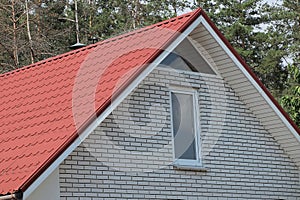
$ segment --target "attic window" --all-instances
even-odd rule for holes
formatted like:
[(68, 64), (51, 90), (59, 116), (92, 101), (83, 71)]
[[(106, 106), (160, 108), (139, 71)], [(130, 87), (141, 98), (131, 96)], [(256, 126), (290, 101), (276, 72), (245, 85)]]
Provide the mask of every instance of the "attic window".
[(175, 89), (170, 92), (171, 108), (171, 117), (173, 137), (174, 161), (174, 165), (196, 166), (200, 166), (200, 139), (198, 121), (197, 93), (193, 90), (181, 90)]
[(162, 62), (161, 64), (164, 66), (168, 66), (172, 68), (172, 69), (176, 69), (180, 70), (189, 71), (197, 72), (198, 70), (190, 63), (182, 57), (180, 56), (175, 53), (171, 52)]
[(197, 72), (205, 73), (210, 74), (216, 74), (204, 57), (200, 54), (200, 52), (197, 48), (193, 43), (193, 42), (188, 39), (184, 39), (175, 49), (175, 50), (168, 55), (161, 63), (162, 68), (163, 67), (167, 67), (178, 70)]

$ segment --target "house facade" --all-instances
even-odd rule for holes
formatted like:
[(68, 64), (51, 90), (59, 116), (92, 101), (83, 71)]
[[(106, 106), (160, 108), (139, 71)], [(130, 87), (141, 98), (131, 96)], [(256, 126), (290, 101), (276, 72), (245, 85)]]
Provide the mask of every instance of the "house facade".
[[(29, 91), (27, 100), (33, 102), (17, 107), (18, 103), (3, 109), (1, 115), (8, 117), (0, 137), (3, 144), (15, 144), (16, 148), (3, 147), (0, 151), (2, 157), (0, 187), (0, 199), (179, 199), (300, 199), (300, 142), (299, 130), (274, 99), (200, 8), (190, 13), (66, 54), (45, 61), (17, 72), (1, 77), (5, 84), (5, 78), (21, 80), (28, 78), (29, 86), (20, 87), (20, 91)], [(5, 110), (14, 109), (24, 109), (20, 114), (20, 127), (10, 128), (17, 121), (8, 121), (15, 116)], [(19, 99), (11, 94), (4, 94), (8, 98)], [(12, 136), (6, 135), (11, 130)], [(36, 82), (35, 87), (29, 85)], [(33, 113), (25, 117), (25, 113)], [(11, 152), (10, 156), (3, 153)]]
[[(69, 155), (59, 167), (60, 199), (79, 199), (83, 197), (90, 199), (230, 199), (298, 199), (300, 194), (299, 189), (299, 171), (296, 165), (284, 152), (273, 137), (266, 130), (255, 116), (221, 77), (214, 75), (164, 69), (155, 69), (83, 142), (78, 148)], [(187, 94), (192, 93), (196, 95), (197, 120), (199, 124), (197, 132), (201, 145), (197, 151), (199, 158), (199, 165), (190, 164), (182, 165), (174, 163), (174, 151), (182, 146), (174, 146), (173, 141), (170, 106), (172, 99), (169, 93), (173, 91), (181, 91)], [(183, 119), (188, 116), (188, 113), (181, 113)]]

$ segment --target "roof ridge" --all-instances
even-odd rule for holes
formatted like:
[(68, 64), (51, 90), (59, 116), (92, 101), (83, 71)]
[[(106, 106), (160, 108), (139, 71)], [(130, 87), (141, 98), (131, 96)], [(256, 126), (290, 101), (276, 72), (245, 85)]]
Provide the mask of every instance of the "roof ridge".
[(200, 9), (200, 8), (197, 9), (191, 12), (169, 19), (165, 20), (161, 22), (137, 29), (134, 30), (126, 33), (109, 38), (106, 39), (79, 49), (67, 52), (48, 58), (45, 59), (29, 65), (23, 66), (17, 69), (1, 74), (0, 75), (0, 79), (4, 77), (10, 76), (14, 74), (18, 73), (22, 71), (31, 69), (44, 64), (48, 62), (51, 62), (57, 60), (76, 54), (80, 52), (86, 51), (108, 43), (123, 39), (123, 38), (131, 36), (141, 32), (149, 30), (175, 21), (176, 20), (191, 16), (192, 15)]

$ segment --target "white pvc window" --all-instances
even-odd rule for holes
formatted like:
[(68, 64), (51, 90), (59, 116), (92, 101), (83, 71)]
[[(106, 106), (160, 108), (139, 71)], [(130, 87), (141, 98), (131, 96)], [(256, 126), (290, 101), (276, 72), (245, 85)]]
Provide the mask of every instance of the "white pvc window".
[(198, 107), (196, 91), (192, 90), (188, 91), (180, 90), (174, 90), (170, 92), (171, 104), (171, 116), (172, 126), (173, 142), (173, 146), (174, 164), (183, 165), (201, 165), (200, 158), (200, 139), (198, 121)]

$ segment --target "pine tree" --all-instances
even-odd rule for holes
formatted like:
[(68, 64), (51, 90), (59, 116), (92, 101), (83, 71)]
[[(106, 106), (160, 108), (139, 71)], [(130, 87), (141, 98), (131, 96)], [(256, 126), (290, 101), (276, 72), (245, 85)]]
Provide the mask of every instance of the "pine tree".
[(283, 6), (287, 9), (286, 10), (285, 20), (288, 27), (289, 32), (288, 37), (290, 45), (289, 46), (289, 52), (291, 52), (291, 57), (294, 61), (294, 65), (300, 67), (300, 1), (298, 0), (286, 0), (283, 2)]
[(0, 27), (0, 72), (4, 72), (15, 69), (63, 52), (67, 51), (69, 42), (67, 33), (70, 33), (71, 26), (69, 21), (68, 23), (59, 21), (59, 17), (65, 12), (66, 2), (53, 0), (44, 1), (40, 0), (12, 0), (8, 1), (0, 0), (0, 16), (1, 20)]
[[(21, 67), (32, 63), (70, 50), (68, 47), (76, 43), (76, 35), (74, 19), (74, 0), (9, 0), (0, 0), (0, 16), (1, 20), (0, 29), (0, 73)], [(86, 44), (93, 43), (89, 39), (97, 38), (101, 40), (115, 35), (158, 22), (176, 15), (180, 11), (184, 9), (188, 6), (188, 0), (183, 0), (177, 1), (173, 0), (169, 1), (147, 0), (109, 0), (105, 1), (95, 0), (77, 0), (79, 21), (80, 37), (80, 42)]]
[(293, 65), (289, 65), (288, 68), (289, 73), (288, 84), (288, 89), (286, 89), (285, 93), (286, 93), (282, 98), (281, 96), (280, 102), (283, 108), (288, 112), (290, 116), (299, 127), (300, 125), (300, 77), (300, 69), (297, 67)]
[(80, 12), (79, 15), (81, 16), (80, 25), (81, 29), (83, 32), (83, 41), (88, 43), (87, 38), (96, 37), (103, 39), (125, 32), (158, 22), (176, 15), (178, 11), (181, 11), (186, 8), (189, 4), (187, 0), (173, 1), (143, 0), (119, 0), (97, 1), (89, 1), (88, 5), (85, 0), (81, 0), (79, 8)]
[(283, 95), (280, 100), (282, 106), (289, 114), (291, 118), (295, 121), (298, 126), (300, 126), (300, 0), (293, 1), (289, 0), (284, 0), (282, 7), (278, 7), (278, 12), (273, 16), (276, 20), (274, 24), (274, 28), (279, 32), (285, 35), (285, 38), (281, 38), (286, 42), (285, 47), (287, 54), (285, 58), (288, 64), (288, 77), (287, 86), (283, 93)]
[(0, 15), (1, 19), (0, 28), (1, 32), (0, 39), (0, 47), (1, 57), (0, 63), (1, 67), (0, 72), (4, 72), (9, 70), (18, 68), (23, 59), (22, 58), (24, 42), (25, 42), (24, 37), (24, 32), (23, 28), (25, 20), (24, 15), (24, 4), (19, 0), (14, 0), (8, 1), (0, 0), (0, 7), (1, 13)]
[(44, 59), (64, 52), (69, 51), (69, 45), (74, 44), (75, 34), (75, 30), (74, 17), (68, 15), (68, 12), (71, 8), (68, 0), (63, 1), (51, 0), (36, 0), (31, 2), (31, 6), (33, 11), (30, 13), (32, 14), (31, 18), (33, 39), (34, 43), (34, 47), (36, 51), (36, 61)]

